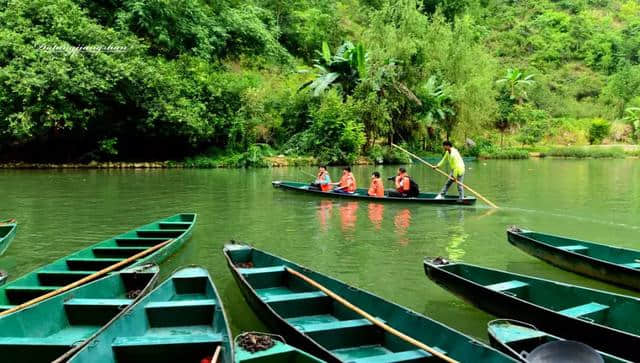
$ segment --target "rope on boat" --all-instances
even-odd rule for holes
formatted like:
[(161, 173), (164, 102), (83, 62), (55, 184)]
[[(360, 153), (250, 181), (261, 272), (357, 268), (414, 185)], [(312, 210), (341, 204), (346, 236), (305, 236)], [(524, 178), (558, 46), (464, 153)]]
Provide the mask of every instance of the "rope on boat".
[(351, 310), (357, 313), (378, 327), (406, 342), (419, 348), (448, 363), (459, 363), (459, 362), (415, 339), (378, 320), (373, 316), (349, 302), (317, 282), (301, 273), (286, 266), (285, 268), (287, 272), (299, 278), (322, 291), (327, 295)]

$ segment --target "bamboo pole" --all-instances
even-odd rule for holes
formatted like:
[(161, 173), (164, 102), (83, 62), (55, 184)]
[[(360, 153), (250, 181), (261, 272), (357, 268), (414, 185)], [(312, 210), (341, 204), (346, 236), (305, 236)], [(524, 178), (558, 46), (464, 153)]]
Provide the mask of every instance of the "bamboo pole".
[(0, 312), (0, 317), (20, 310), (72, 289), (91, 281), (101, 276), (111, 272), (149, 254), (158, 250), (174, 240), (170, 239), (159, 244), (155, 245), (124, 260), (116, 263), (79, 280), (43, 295), (16, 306), (10, 309)]
[(490, 206), (497, 209), (499, 207), (476, 191), (470, 187), (459, 181), (455, 178), (451, 177), (450, 175), (439, 169), (436, 166), (429, 163), (418, 156), (397, 145), (392, 143), (391, 145), (396, 148), (406, 153), (421, 162), (432, 168), (441, 174), (452, 180), (478, 197)]
[(301, 273), (286, 266), (286, 271), (298, 277), (313, 286), (317, 288), (346, 307), (362, 316), (370, 322), (402, 340), (419, 348), (435, 356), (440, 359), (449, 363), (457, 363), (459, 362), (415, 339), (383, 323), (368, 313), (359, 308), (312, 279)]
[(212, 363), (217, 363), (221, 350), (221, 346), (219, 345), (218, 345), (212, 357), (211, 362)]

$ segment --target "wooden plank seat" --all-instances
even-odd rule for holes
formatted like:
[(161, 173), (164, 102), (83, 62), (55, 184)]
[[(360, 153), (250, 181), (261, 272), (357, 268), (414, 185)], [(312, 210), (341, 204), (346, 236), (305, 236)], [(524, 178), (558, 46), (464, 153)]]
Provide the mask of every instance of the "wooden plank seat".
[(516, 280), (511, 280), (509, 281), (487, 285), (485, 287), (495, 291), (501, 292), (504, 291), (512, 290), (525, 287), (529, 285), (528, 284), (524, 282)]
[(119, 337), (113, 341), (112, 346), (115, 349), (135, 347), (150, 346), (176, 345), (191, 344), (213, 344), (222, 342), (222, 335), (218, 333), (211, 333), (207, 334), (193, 334), (157, 335), (149, 334), (141, 336), (123, 337)]
[(569, 252), (582, 253), (584, 253), (588, 251), (589, 249), (588, 247), (581, 245), (567, 245), (563, 246), (559, 246), (558, 248)]
[(285, 270), (285, 266), (281, 265), (277, 266), (260, 267), (250, 268), (239, 268), (238, 270), (241, 274), (246, 275), (258, 274), (267, 273), (275, 273), (284, 272)]
[(579, 318), (591, 314), (607, 310), (609, 306), (601, 304), (594, 302), (589, 303), (570, 308), (559, 311), (559, 313), (564, 315)]
[[(404, 362), (412, 362), (425, 359), (432, 358), (436, 358), (433, 355), (425, 351), (418, 349), (414, 349), (416, 350), (411, 350), (398, 352), (394, 352), (386, 354), (374, 356), (358, 359), (347, 361), (350, 363), (381, 363)], [(437, 347), (432, 347), (436, 350), (445, 354), (447, 353)]]

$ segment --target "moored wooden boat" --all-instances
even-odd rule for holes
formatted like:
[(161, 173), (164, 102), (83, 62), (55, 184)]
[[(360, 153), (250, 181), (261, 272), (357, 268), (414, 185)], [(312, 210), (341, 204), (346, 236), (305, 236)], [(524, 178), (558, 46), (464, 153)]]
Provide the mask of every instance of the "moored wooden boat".
[[(324, 362), (323, 360), (316, 358), (309, 354), (281, 341), (276, 338), (272, 339), (274, 345), (267, 349), (254, 352), (251, 352), (244, 349), (237, 341), (243, 334), (236, 338), (235, 351), (235, 362), (258, 363), (320, 363)], [(262, 333), (244, 333), (247, 334), (255, 334), (259, 335)]]
[(463, 263), (450, 263), (441, 259), (431, 260), (427, 258), (424, 262), (425, 272), (430, 279), (480, 308), (499, 317), (526, 321), (549, 333), (568, 339), (582, 342), (596, 349), (633, 361), (640, 361), (640, 350), (636, 348), (640, 343), (640, 325), (636, 321), (640, 313), (640, 300), (636, 298), (572, 285)]
[(0, 223), (0, 256), (3, 255), (6, 250), (15, 236), (17, 229), (17, 224), (14, 219), (10, 222), (6, 222)]
[(0, 286), (2, 286), (6, 281), (8, 277), (8, 273), (6, 271), (0, 270)]
[(558, 267), (594, 278), (636, 290), (640, 290), (640, 251), (636, 250), (617, 247), (586, 241), (520, 229), (513, 227), (507, 231), (508, 241), (515, 246), (528, 253)]
[(248, 303), (263, 321), (276, 332), (283, 335), (288, 342), (321, 359), (331, 362), (411, 362), (438, 360), (435, 356), (410, 344), (383, 330), (288, 271), (287, 267), (299, 272), (314, 280), (391, 327), (461, 362), (512, 362), (513, 360), (489, 347), (438, 322), (376, 296), (263, 251), (247, 246), (234, 244), (225, 246), (224, 252), (230, 269)]
[[(488, 333), (490, 342), (493, 347), (525, 363), (527, 355), (539, 346), (549, 342), (563, 340), (562, 338), (546, 333), (537, 329), (533, 325), (520, 321), (508, 319), (497, 319), (488, 323)], [(628, 363), (628, 361), (603, 352), (598, 352), (606, 363)]]
[(87, 362), (115, 363), (132, 362), (200, 362), (204, 359), (212, 357), (217, 347), (221, 347), (218, 362), (230, 363), (234, 356), (229, 328), (221, 300), (207, 270), (199, 267), (192, 266), (180, 269), (154, 290), (131, 307), (128, 312), (113, 321), (66, 361), (78, 363)]
[(68, 285), (104, 268), (114, 264), (167, 240), (172, 240), (170, 243), (149, 255), (135, 261), (131, 266), (152, 262), (160, 263), (184, 244), (191, 237), (197, 214), (183, 213), (159, 220), (98, 243), (54, 261), (0, 287), (0, 311), (8, 310), (12, 307), (53, 291), (62, 286)]
[(158, 267), (154, 264), (144, 264), (109, 275), (10, 314), (0, 317), (0, 357), (3, 362), (49, 362), (88, 339), (116, 316), (123, 314), (128, 306), (152, 287), (158, 273)]
[(457, 196), (448, 195), (442, 199), (436, 199), (437, 193), (422, 193), (417, 197), (374, 197), (367, 195), (368, 189), (358, 188), (356, 192), (351, 194), (337, 193), (332, 191), (326, 192), (310, 188), (308, 183), (285, 181), (273, 181), (272, 184), (275, 188), (279, 188), (285, 190), (290, 190), (307, 193), (314, 195), (327, 197), (346, 198), (361, 200), (366, 200), (378, 202), (401, 202), (412, 203), (435, 204), (454, 204), (471, 205), (476, 202), (475, 196), (465, 196), (462, 202), (458, 202)]

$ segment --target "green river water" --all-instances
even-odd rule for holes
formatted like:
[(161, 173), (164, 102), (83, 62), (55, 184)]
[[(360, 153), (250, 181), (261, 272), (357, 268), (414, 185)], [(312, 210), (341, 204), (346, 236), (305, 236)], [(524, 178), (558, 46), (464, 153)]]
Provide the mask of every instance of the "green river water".
[[(519, 251), (506, 242), (505, 229), (511, 225), (640, 249), (640, 162), (636, 160), (558, 160), (543, 159), (522, 161), (485, 161), (468, 163), (466, 182), (503, 208), (493, 211), (480, 202), (475, 207), (386, 204), (325, 199), (271, 188), (271, 180), (309, 180), (302, 172), (315, 173), (314, 168), (283, 168), (248, 170), (0, 170), (0, 217), (16, 217), (19, 222), (18, 234), (4, 256), (0, 257), (0, 267), (15, 277), (86, 246), (154, 220), (180, 212), (197, 212), (198, 219), (192, 241), (161, 266), (164, 276), (182, 265), (196, 264), (208, 267), (223, 299), (235, 334), (245, 330), (266, 330), (243, 300), (226, 266), (221, 253), (223, 244), (231, 239), (244, 241), (374, 293), (438, 320), (463, 332), (486, 340), (486, 324), (492, 317), (455, 297), (425, 278), (422, 265), (423, 256), (442, 256), (501, 269), (638, 296), (634, 293), (559, 270)], [(444, 178), (418, 164), (407, 167), (423, 191), (440, 189)], [(360, 186), (368, 186), (370, 172), (374, 169), (389, 177), (396, 167), (366, 167), (353, 168)], [(331, 175), (337, 179), (341, 169), (330, 168)]]

